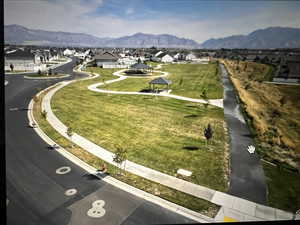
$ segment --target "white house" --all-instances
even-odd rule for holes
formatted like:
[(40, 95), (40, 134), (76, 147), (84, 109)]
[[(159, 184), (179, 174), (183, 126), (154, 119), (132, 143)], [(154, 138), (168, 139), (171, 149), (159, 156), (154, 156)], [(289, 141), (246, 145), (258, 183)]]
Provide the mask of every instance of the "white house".
[(66, 49), (63, 51), (63, 55), (68, 56), (72, 55), (76, 52), (73, 50)]
[(186, 57), (185, 59), (188, 61), (193, 61), (197, 60), (197, 56), (195, 54), (191, 53), (189, 53)]
[(161, 62), (168, 63), (170, 63), (174, 61), (174, 58), (171, 56), (167, 54), (165, 55), (161, 58)]
[(12, 64), (14, 68), (14, 71), (37, 71), (40, 69), (42, 70), (46, 69), (46, 64), (41, 63), (39, 54), (34, 54), (29, 51), (18, 50), (16, 51), (5, 55), (5, 69), (6, 71), (10, 71), (10, 65)]
[(129, 66), (137, 63), (137, 60), (133, 57), (123, 57), (118, 59), (118, 63), (122, 65), (129, 65)]

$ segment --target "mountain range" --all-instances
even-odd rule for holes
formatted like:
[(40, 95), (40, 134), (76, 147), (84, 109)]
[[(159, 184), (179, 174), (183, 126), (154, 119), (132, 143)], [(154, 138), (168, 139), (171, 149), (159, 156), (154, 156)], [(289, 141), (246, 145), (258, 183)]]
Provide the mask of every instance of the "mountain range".
[(4, 25), (4, 39), (6, 44), (33, 45), (38, 45), (64, 47), (70, 46), (77, 47), (123, 47), (146, 48), (154, 46), (160, 48), (204, 48), (208, 49), (231, 48), (246, 48), (257, 49), (280, 48), (300, 48), (300, 29), (296, 28), (278, 27), (271, 27), (264, 29), (257, 30), (247, 35), (237, 35), (216, 39), (212, 38), (200, 44), (193, 40), (184, 38), (180, 38), (173, 35), (165, 34), (156, 35), (150, 34), (139, 33), (129, 36), (125, 36), (118, 38), (102, 38), (82, 33), (59, 32), (47, 31), (35, 29), (31, 29), (18, 25)]

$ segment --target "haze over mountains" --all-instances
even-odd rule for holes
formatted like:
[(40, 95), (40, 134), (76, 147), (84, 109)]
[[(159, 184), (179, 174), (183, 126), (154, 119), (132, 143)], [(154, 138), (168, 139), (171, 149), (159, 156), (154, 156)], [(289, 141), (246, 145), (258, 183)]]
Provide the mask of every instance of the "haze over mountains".
[(276, 27), (272, 27), (255, 31), (247, 35), (238, 35), (222, 38), (214, 39), (210, 39), (200, 44), (193, 40), (184, 38), (180, 38), (173, 35), (164, 34), (158, 35), (139, 33), (130, 36), (126, 36), (118, 38), (101, 38), (82, 33), (56, 32), (32, 29), (29, 29), (19, 25), (6, 25), (4, 28), (4, 37), (5, 43), (10, 44), (37, 45), (42, 45), (62, 47), (62, 46), (91, 47), (126, 47), (145, 48), (155, 46), (155, 47), (176, 48), (206, 48), (210, 49), (227, 48), (257, 48), (261, 49), (276, 48), (300, 48), (300, 29), (296, 28)]

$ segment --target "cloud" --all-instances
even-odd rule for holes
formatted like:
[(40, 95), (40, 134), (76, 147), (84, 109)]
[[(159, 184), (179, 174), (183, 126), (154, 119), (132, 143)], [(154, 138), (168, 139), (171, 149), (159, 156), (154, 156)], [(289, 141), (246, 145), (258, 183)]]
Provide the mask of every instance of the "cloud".
[[(41, 29), (55, 31), (80, 32), (90, 34), (101, 37), (118, 37), (126, 35), (131, 35), (138, 32), (157, 34), (170, 34), (195, 40), (201, 43), (210, 38), (216, 38), (239, 34), (247, 34), (257, 29), (265, 28), (271, 26), (283, 26), (300, 27), (300, 17), (297, 15), (300, 8), (300, 3), (291, 5), (277, 3), (267, 7), (262, 7), (254, 13), (248, 13), (245, 9), (245, 13), (238, 17), (231, 17), (227, 19), (221, 19), (217, 17), (189, 20), (180, 15), (153, 17), (150, 19), (137, 20), (121, 18), (107, 13), (106, 15), (100, 14), (95, 14), (95, 10), (99, 7), (102, 7), (105, 2), (104, 0), (60, 0), (50, 1), (46, 0), (24, 1), (5, 0), (4, 5), (4, 20), (5, 24), (19, 24), (31, 28)], [(134, 8), (130, 7), (124, 10), (125, 14), (130, 15), (134, 14)]]
[(132, 8), (128, 8), (125, 13), (127, 14), (125, 15), (129, 15), (134, 13), (134, 9)]

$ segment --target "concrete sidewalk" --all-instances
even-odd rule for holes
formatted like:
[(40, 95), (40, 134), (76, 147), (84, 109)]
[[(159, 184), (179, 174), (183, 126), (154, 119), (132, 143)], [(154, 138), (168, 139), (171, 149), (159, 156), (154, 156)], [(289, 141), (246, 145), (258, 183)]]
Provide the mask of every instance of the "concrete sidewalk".
[[(209, 201), (222, 207), (216, 218), (219, 221), (225, 221), (227, 217), (237, 221), (249, 221), (254, 220), (258, 221), (271, 220), (287, 220), (292, 219), (293, 214), (288, 212), (258, 204), (233, 196), (198, 185), (174, 177), (146, 167), (127, 160), (126, 163), (126, 171), (163, 185), (205, 200)], [(83, 137), (75, 133), (70, 139), (66, 134), (67, 128), (54, 114), (51, 109), (50, 101), (55, 92), (60, 89), (75, 81), (65, 81), (60, 83), (61, 84), (49, 91), (43, 99), (41, 108), (47, 112), (47, 119), (51, 126), (63, 136), (69, 139), (74, 143), (92, 154), (106, 161), (107, 162), (117, 166), (113, 161), (114, 154), (107, 150), (97, 145)]]

